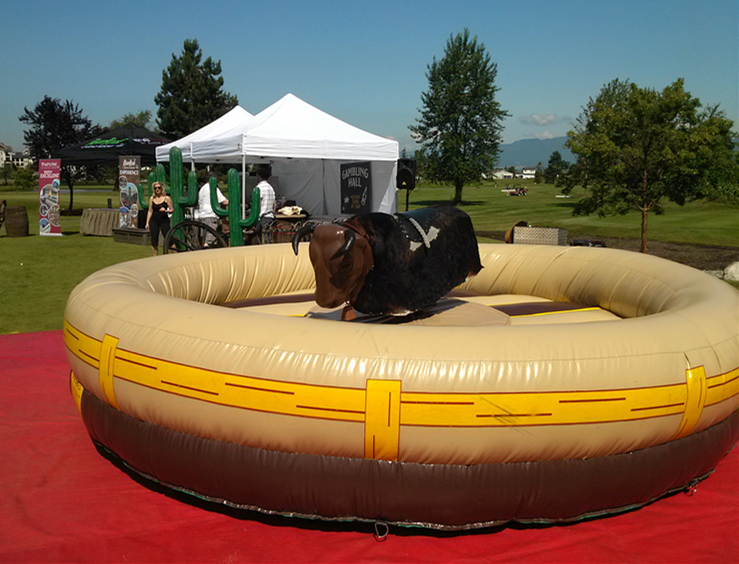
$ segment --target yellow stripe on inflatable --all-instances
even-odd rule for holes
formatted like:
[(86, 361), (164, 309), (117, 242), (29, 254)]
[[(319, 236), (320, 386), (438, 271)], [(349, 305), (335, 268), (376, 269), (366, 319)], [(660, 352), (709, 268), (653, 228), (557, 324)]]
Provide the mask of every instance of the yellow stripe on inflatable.
[(364, 422), (365, 409), (365, 390), (291, 383), (238, 375), (221, 373), (153, 358), (119, 349), (115, 377), (135, 384), (170, 393), (213, 403), (266, 412), (323, 419)]
[(87, 364), (95, 368), (99, 368), (100, 348), (100, 341), (89, 337), (72, 326), (65, 319), (63, 332), (65, 345), (69, 350), (74, 352), (75, 356)]
[(739, 395), (739, 367), (729, 372), (706, 379), (706, 395), (705, 406), (710, 406), (721, 402), (729, 398)]
[(101, 387), (108, 403), (114, 408), (119, 409), (114, 390), (114, 382), (113, 382), (118, 339), (106, 334), (103, 339), (100, 352), (99, 373), (99, 379)]
[(686, 393), (684, 384), (649, 388), (624, 389), (618, 390), (480, 394), (403, 394), (403, 408), (401, 424), (423, 426), (456, 426), (473, 427), (551, 425), (597, 423), (637, 420), (682, 413), (685, 405)]
[(401, 396), (401, 382), (396, 380), (371, 380), (367, 380), (366, 399), (365, 440), (365, 457), (370, 458), (394, 461), (398, 459), (399, 445), (400, 416)]
[(695, 368), (686, 370), (686, 380), (687, 400), (685, 410), (678, 430), (672, 440), (681, 438), (690, 434), (700, 418), (706, 398), (707, 385), (705, 371), (703, 366), (699, 366)]
[(400, 381), (368, 380), (366, 389), (334, 387), (272, 380), (213, 371), (149, 357), (117, 348), (117, 339), (107, 334), (102, 343), (83, 334), (67, 323), (64, 340), (70, 352), (82, 360), (99, 357), (101, 387), (110, 404), (117, 407), (112, 380), (116, 378), (157, 390), (199, 400), (251, 410), (294, 416), (365, 423), (365, 453), (390, 461), (397, 457), (399, 426), (452, 427), (505, 427), (602, 423), (639, 420), (684, 413), (676, 438), (690, 433), (699, 419), (703, 406), (718, 403), (739, 393), (739, 369), (706, 380), (703, 367), (688, 370), (685, 384), (610, 390), (584, 391), (477, 393), (432, 393), (402, 392)]
[[(540, 317), (545, 316), (584, 312), (595, 311), (605, 311), (599, 307), (583, 307), (573, 309), (561, 310), (547, 311), (535, 313), (525, 314), (513, 314), (509, 316), (512, 318)], [(496, 307), (494, 306), (488, 306), (491, 307)]]
[(84, 388), (83, 387), (76, 378), (73, 372), (70, 371), (70, 390), (73, 396), (73, 398), (78, 409), (81, 414), (81, 401), (82, 393)]

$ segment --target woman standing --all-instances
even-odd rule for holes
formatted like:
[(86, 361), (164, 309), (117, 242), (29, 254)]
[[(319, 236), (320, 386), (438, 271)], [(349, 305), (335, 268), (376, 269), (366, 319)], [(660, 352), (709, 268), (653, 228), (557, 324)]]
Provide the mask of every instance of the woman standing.
[(174, 211), (173, 203), (170, 197), (165, 194), (163, 185), (160, 181), (153, 184), (154, 193), (149, 200), (148, 210), (146, 224), (146, 229), (150, 231), (153, 256), (157, 255), (159, 240), (159, 234), (161, 233), (163, 245), (167, 234), (171, 226), (168, 214)]

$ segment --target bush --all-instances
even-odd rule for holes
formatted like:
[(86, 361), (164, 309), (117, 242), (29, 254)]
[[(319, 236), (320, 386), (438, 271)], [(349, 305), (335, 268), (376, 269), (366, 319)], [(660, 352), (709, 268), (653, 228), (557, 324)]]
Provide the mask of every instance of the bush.
[(13, 176), (14, 185), (16, 190), (32, 190), (38, 188), (38, 182), (35, 170), (31, 168), (17, 168), (14, 173)]
[(739, 184), (735, 183), (725, 183), (715, 187), (707, 197), (708, 200), (720, 203), (739, 204)]

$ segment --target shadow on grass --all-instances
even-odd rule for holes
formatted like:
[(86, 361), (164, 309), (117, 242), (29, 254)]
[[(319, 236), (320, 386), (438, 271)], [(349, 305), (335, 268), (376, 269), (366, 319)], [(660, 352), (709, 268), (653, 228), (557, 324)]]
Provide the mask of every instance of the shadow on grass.
[(39, 237), (38, 233), (35, 233), (31, 231), (29, 231), (28, 235), (17, 236), (17, 235), (12, 236), (5, 233), (0, 233), (0, 239), (23, 239), (31, 237)]
[(569, 209), (573, 209), (576, 207), (577, 203), (576, 201), (558, 201), (551, 205), (556, 208)]
[[(437, 200), (422, 200), (411, 202), (411, 205), (415, 207), (428, 207), (445, 204), (452, 205), (452, 199), (439, 199)], [(486, 205), (486, 203), (482, 201), (476, 201), (463, 200), (459, 206), (462, 207), (473, 207)]]

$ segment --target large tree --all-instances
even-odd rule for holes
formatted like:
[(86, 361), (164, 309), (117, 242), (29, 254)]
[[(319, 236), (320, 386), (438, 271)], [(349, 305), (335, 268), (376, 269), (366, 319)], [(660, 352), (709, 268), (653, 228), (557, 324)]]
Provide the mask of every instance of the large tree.
[(184, 43), (182, 55), (178, 57), (173, 54), (169, 67), (162, 72), (162, 88), (153, 101), (158, 105), (157, 116), (157, 124), (162, 135), (174, 139), (178, 139), (197, 130), (218, 118), (239, 104), (237, 98), (222, 90), (224, 80), (221, 74), (221, 61), (214, 62), (210, 57), (202, 61), (202, 52), (196, 39), (186, 39)]
[(150, 110), (143, 110), (136, 113), (126, 113), (121, 117), (111, 122), (109, 126), (110, 129), (115, 129), (123, 126), (129, 123), (132, 123), (140, 127), (151, 129), (152, 111)]
[[(101, 133), (103, 129), (85, 116), (79, 106), (68, 100), (62, 102), (58, 99), (54, 99), (45, 95), (43, 100), (37, 104), (33, 111), (24, 108), (24, 114), (19, 117), (20, 121), (30, 125), (30, 129), (24, 131), (24, 143), (36, 165), (39, 159), (47, 159), (56, 151), (64, 147), (80, 143), (91, 137)], [(70, 190), (69, 210), (73, 209), (73, 190), (75, 182), (84, 172), (79, 167), (65, 166), (62, 161), (61, 177), (66, 183)]]
[(417, 125), (409, 126), (413, 138), (421, 144), (425, 177), (432, 182), (451, 182), (455, 187), (454, 204), (461, 204), (463, 185), (480, 182), (484, 174), (493, 169), (500, 151), (502, 122), (509, 114), (501, 108), (495, 96), (499, 89), (495, 84), (497, 69), (483, 45), (465, 29), (463, 33), (450, 37), (446, 45), (444, 56), (440, 61), (434, 58), (426, 74), (429, 84), (428, 91), (421, 94), (422, 106), (421, 117), (417, 119)]
[(591, 99), (576, 121), (574, 130), (569, 132), (566, 146), (577, 156), (577, 162), (572, 166), (565, 191), (579, 183), (588, 190), (588, 195), (578, 202), (574, 214), (623, 214), (636, 209), (641, 215), (641, 252), (648, 252), (647, 228), (649, 212), (662, 213), (661, 200), (665, 198), (681, 205), (690, 200), (710, 195), (716, 185), (733, 176), (735, 181), (738, 168), (732, 138), (732, 123), (716, 105), (703, 108), (699, 100), (684, 90), (684, 81), (679, 79), (661, 91), (640, 87), (628, 81), (615, 80), (605, 85), (595, 99)]
[(570, 164), (562, 158), (560, 151), (554, 151), (550, 156), (547, 167), (543, 172), (544, 181), (548, 184), (554, 184), (559, 176), (565, 174), (569, 170)]

